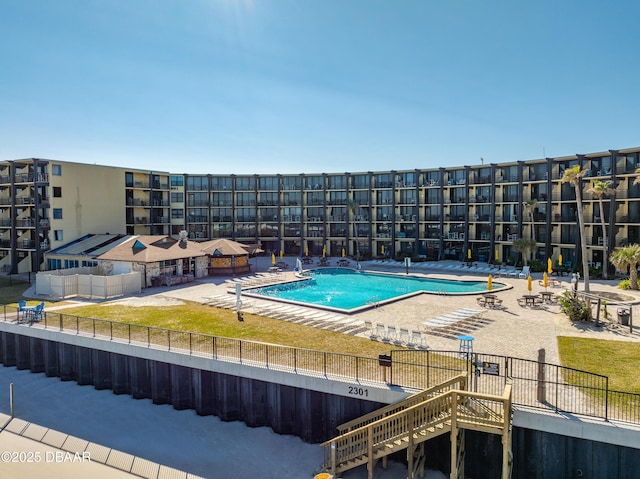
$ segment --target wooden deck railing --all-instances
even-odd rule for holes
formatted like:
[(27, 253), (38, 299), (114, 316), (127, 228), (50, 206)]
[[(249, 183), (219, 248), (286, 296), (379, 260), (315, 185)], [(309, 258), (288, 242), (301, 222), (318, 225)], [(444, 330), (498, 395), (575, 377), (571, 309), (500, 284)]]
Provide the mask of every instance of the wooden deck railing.
[(342, 432), (339, 436), (322, 444), (325, 451), (323, 469), (335, 475), (363, 464), (368, 464), (370, 478), (376, 461), (400, 450), (409, 449), (413, 456), (413, 449), (416, 445), (445, 433), (456, 432), (460, 429), (468, 429), (509, 436), (511, 415), (511, 384), (507, 384), (503, 395), (499, 396), (483, 394), (452, 388), (457, 384), (464, 388), (467, 384), (464, 378), (458, 377), (440, 385), (441, 394), (437, 394), (439, 387), (431, 388), (392, 405), (380, 409), (339, 427)]

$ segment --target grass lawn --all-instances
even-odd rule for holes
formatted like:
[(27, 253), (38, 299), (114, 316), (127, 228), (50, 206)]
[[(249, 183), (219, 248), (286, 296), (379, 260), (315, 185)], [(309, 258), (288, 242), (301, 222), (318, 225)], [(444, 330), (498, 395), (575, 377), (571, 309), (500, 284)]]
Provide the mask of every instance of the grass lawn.
[[(388, 352), (392, 349), (404, 349), (399, 347), (344, 334), (250, 314), (244, 314), (244, 322), (238, 322), (235, 311), (215, 308), (197, 303), (186, 302), (182, 305), (165, 307), (133, 307), (129, 305), (111, 305), (107, 303), (69, 308), (58, 311), (67, 315), (106, 319), (135, 324), (235, 338), (330, 352), (335, 352), (367, 357), (376, 357), (380, 353)], [(608, 376), (610, 390), (640, 393), (640, 377), (637, 373), (637, 366), (640, 362), (640, 344), (629, 342), (570, 337), (559, 337), (558, 342), (561, 365)], [(14, 281), (10, 287), (8, 279), (0, 278), (0, 304), (16, 304), (30, 284)], [(29, 301), (33, 305), (39, 301)]]
[(30, 284), (24, 281), (18, 280), (14, 278), (10, 279), (7, 277), (0, 277), (0, 304), (3, 305), (15, 303), (16, 305), (19, 300), (25, 299), (23, 297), (24, 292), (29, 288)]
[(640, 377), (637, 372), (638, 364), (640, 364), (640, 344), (631, 342), (570, 337), (558, 337), (558, 342), (560, 362), (564, 366), (604, 375), (609, 377), (609, 388), (613, 390), (636, 393), (640, 393)]
[(336, 332), (245, 313), (243, 322), (239, 322), (234, 311), (216, 308), (186, 301), (183, 305), (159, 307), (132, 307), (128, 305), (94, 305), (70, 308), (58, 311), (67, 315), (106, 319), (141, 325), (200, 333), (223, 337), (243, 339), (302, 348), (370, 357), (376, 357), (380, 353), (387, 352), (391, 349), (407, 349), (401, 347), (390, 345)]

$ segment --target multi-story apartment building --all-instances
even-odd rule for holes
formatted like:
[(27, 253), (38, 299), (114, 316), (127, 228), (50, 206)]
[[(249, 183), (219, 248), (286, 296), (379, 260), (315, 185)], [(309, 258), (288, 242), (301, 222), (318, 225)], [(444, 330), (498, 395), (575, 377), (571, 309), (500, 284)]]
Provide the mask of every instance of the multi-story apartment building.
[[(4, 271), (15, 273), (48, 269), (44, 261), (44, 252), (71, 242), (89, 233), (168, 234), (170, 223), (169, 174), (130, 169), (32, 158), (28, 159), (0, 162), (0, 268)], [(69, 264), (65, 268), (79, 265)]]
[(381, 256), (407, 255), (429, 259), (466, 258), (469, 250), (476, 261), (504, 260), (517, 257), (512, 241), (522, 237), (534, 238), (538, 245), (536, 256), (542, 259), (559, 257), (577, 262), (579, 231), (577, 223), (575, 187), (561, 181), (565, 170), (577, 165), (587, 172), (581, 185), (590, 262), (601, 263), (604, 244), (598, 199), (586, 192), (592, 179), (611, 180), (616, 187), (615, 198), (605, 197), (605, 218), (609, 248), (640, 241), (640, 185), (634, 185), (640, 163), (640, 148), (562, 157), (448, 168), (425, 168), (406, 171), (280, 175), (205, 175), (175, 174), (34, 159), (0, 162), (0, 266), (13, 271), (36, 270), (48, 266), (42, 263), (42, 252), (89, 233), (168, 234), (176, 236), (184, 229), (194, 241), (224, 237), (247, 243), (260, 243), (263, 249), (288, 254), (340, 254), (344, 247), (348, 255)]

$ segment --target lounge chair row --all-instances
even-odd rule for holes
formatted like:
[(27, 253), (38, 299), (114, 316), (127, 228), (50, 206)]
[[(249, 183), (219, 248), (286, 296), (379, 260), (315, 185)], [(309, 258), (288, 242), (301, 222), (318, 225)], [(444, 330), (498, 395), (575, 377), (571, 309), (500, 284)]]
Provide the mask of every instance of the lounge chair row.
[(446, 328), (462, 321), (466, 321), (472, 319), (479, 318), (485, 311), (471, 308), (462, 308), (451, 313), (445, 314), (422, 323), (424, 330), (428, 331), (432, 328)]
[[(356, 334), (363, 331), (362, 321), (347, 317), (342, 316), (326, 311), (311, 311), (308, 309), (292, 305), (277, 303), (271, 304), (263, 303), (259, 304), (252, 300), (249, 300), (243, 297), (241, 300), (241, 310), (244, 312), (250, 312), (254, 314), (320, 328), (341, 332), (348, 334)], [(204, 298), (209, 305), (216, 307), (227, 309), (236, 309), (237, 305), (236, 295), (226, 294), (222, 294)]]
[(301, 307), (283, 304), (261, 304), (259, 305), (253, 305), (250, 309), (255, 314), (283, 320), (309, 326), (336, 331), (348, 334), (357, 334), (363, 330), (362, 321), (347, 317), (342, 316), (325, 311), (312, 311)]
[[(513, 267), (505, 267), (493, 265), (485, 263), (472, 263), (470, 267), (467, 263), (462, 263), (446, 261), (429, 261), (427, 262), (416, 262), (411, 264), (411, 270), (452, 271), (482, 274), (491, 274), (498, 277), (526, 278), (529, 274), (529, 270), (519, 270)], [(367, 263), (374, 266), (392, 267), (405, 268), (405, 262), (374, 260)]]
[(378, 323), (374, 326), (371, 321), (365, 321), (364, 324), (368, 332), (371, 339), (391, 343), (398, 345), (405, 345), (410, 348), (421, 349), (428, 349), (427, 341), (427, 337), (419, 331), (410, 330), (407, 328), (397, 328), (394, 326), (386, 326), (382, 323)]
[(227, 279), (225, 282), (229, 288), (235, 288), (235, 285), (239, 283), (242, 287), (257, 286), (271, 283), (279, 281), (283, 278), (279, 273), (258, 273), (257, 275), (239, 278)]

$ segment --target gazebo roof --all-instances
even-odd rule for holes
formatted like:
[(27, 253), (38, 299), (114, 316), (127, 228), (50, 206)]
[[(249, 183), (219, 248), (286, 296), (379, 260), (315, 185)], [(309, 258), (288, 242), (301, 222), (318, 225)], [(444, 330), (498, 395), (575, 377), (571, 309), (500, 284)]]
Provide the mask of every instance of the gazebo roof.
[(100, 260), (129, 261), (141, 263), (149, 263), (194, 257), (206, 256), (207, 253), (202, 250), (201, 243), (197, 243), (189, 241), (183, 241), (162, 235), (138, 235), (130, 237), (128, 241), (123, 242), (97, 258)]
[(200, 243), (201, 251), (214, 256), (238, 256), (247, 255), (250, 253), (243, 244), (224, 238), (218, 239)]

